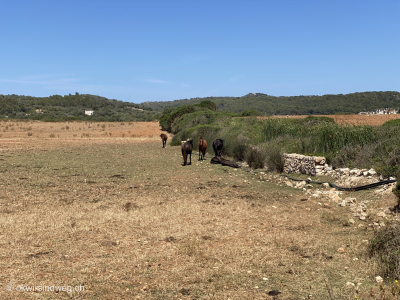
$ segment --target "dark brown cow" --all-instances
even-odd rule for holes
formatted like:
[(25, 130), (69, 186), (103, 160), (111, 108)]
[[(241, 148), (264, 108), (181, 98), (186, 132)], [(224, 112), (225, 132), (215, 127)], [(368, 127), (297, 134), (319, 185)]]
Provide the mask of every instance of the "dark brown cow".
[[(189, 140), (187, 141), (181, 145), (181, 150), (183, 158), (183, 166), (190, 165), (191, 165), (191, 156), (193, 148), (193, 140)], [(190, 160), (189, 163), (187, 161), (188, 155)]]
[(222, 139), (218, 139), (213, 142), (213, 148), (215, 153), (215, 157), (221, 157), (221, 154), (223, 146), (223, 141)]
[(167, 141), (168, 137), (166, 134), (163, 133), (161, 134), (160, 135), (163, 145), (163, 148), (167, 147), (166, 146)]
[(199, 160), (205, 160), (205, 155), (207, 148), (207, 144), (206, 140), (205, 140), (201, 137), (200, 137), (198, 146), (199, 152)]

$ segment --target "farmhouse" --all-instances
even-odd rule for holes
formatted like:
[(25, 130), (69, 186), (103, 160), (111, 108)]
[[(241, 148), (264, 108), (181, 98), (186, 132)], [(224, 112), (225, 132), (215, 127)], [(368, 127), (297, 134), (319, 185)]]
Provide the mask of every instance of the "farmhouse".
[(94, 111), (92, 110), (85, 110), (85, 115), (91, 116), (92, 114), (93, 116)]
[(378, 109), (372, 112), (360, 112), (357, 114), (362, 115), (375, 115), (392, 114), (396, 114), (398, 113), (398, 109), (386, 108), (384, 109)]

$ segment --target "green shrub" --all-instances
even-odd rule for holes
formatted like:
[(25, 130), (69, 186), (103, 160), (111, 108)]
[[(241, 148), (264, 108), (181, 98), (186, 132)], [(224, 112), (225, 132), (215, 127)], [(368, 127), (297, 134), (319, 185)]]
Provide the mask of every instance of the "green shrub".
[(248, 152), (250, 139), (245, 136), (241, 134), (240, 135), (234, 138), (230, 146), (229, 143), (228, 144), (228, 148), (229, 146), (232, 148), (232, 155), (235, 161), (244, 161), (246, 156), (246, 154), (247, 150)]
[(391, 227), (385, 227), (376, 232), (372, 240), (369, 247), (369, 253), (371, 257), (377, 257), (380, 263), (379, 265), (381, 269), (382, 275), (387, 278), (396, 279), (400, 278), (400, 225), (396, 225)]
[(359, 146), (355, 146), (351, 144), (343, 146), (332, 160), (331, 163), (334, 168), (349, 167), (351, 167), (350, 168), (354, 166), (354, 162), (357, 156), (357, 153), (360, 151), (361, 147)]
[(396, 184), (395, 188), (393, 190), (394, 195), (399, 199), (400, 202), (400, 182), (399, 180)]
[(260, 168), (264, 168), (264, 166), (266, 158), (266, 154), (258, 147), (249, 147), (246, 152), (245, 155), (245, 159), (247, 163), (251, 168), (256, 169)]
[(390, 120), (386, 122), (383, 124), (381, 125), (385, 127), (386, 126), (400, 126), (400, 119), (393, 119), (395, 120)]
[(281, 173), (283, 172), (284, 164), (283, 154), (279, 146), (275, 145), (270, 145), (270, 146), (266, 148), (266, 155), (265, 164), (268, 170), (274, 172)]
[(213, 102), (209, 100), (205, 100), (201, 102), (200, 102), (197, 106), (206, 108), (210, 110), (215, 111), (217, 110), (217, 105)]
[(388, 140), (383, 142), (378, 145), (373, 159), (372, 159), (374, 166), (375, 170), (384, 177), (391, 176), (398, 173), (400, 164), (400, 144), (395, 144), (399, 142), (392, 140)]
[(241, 116), (245, 117), (248, 116), (260, 116), (263, 114), (259, 111), (254, 109), (250, 110), (246, 110), (241, 113)]

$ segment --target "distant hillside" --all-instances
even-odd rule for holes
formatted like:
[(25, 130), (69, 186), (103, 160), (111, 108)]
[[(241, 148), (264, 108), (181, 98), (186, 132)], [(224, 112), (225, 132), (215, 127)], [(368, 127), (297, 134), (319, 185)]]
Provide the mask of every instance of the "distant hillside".
[(167, 108), (175, 108), (184, 105), (196, 104), (206, 100), (212, 101), (216, 104), (219, 111), (227, 111), (239, 113), (249, 110), (257, 110), (266, 115), (320, 115), (343, 114), (355, 114), (365, 111), (373, 111), (384, 108), (400, 109), (400, 92), (385, 91), (387, 92), (367, 92), (335, 95), (331, 94), (319, 96), (285, 96), (277, 97), (259, 93), (251, 93), (241, 97), (215, 97), (197, 98), (160, 102), (145, 102), (141, 104), (155, 111), (161, 111)]
[[(154, 121), (157, 117), (158, 113), (149, 108), (145, 108), (141, 105), (115, 100), (111, 100), (103, 97), (92, 95), (76, 93), (63, 96), (57, 95), (46, 97), (37, 97), (14, 95), (0, 95), (0, 118), (9, 118), (28, 119), (50, 121), (73, 120), (110, 121)], [(93, 111), (93, 115), (85, 115), (85, 111)]]

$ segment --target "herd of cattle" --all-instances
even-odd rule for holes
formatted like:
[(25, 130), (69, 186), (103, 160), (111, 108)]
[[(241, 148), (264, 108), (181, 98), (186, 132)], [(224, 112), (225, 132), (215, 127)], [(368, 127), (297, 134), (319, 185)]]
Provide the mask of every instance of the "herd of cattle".
[[(181, 142), (181, 150), (183, 158), (183, 166), (190, 165), (191, 165), (191, 155), (194, 147), (193, 143), (193, 139), (189, 139)], [(206, 140), (201, 137), (200, 136), (198, 145), (199, 155), (199, 160), (205, 160), (205, 156), (207, 148), (207, 144)], [(221, 157), (221, 154), (223, 146), (223, 140), (221, 139), (216, 139), (213, 143), (213, 148), (215, 155), (215, 157)], [(166, 134), (162, 133), (160, 136), (162, 141), (163, 147), (165, 149), (166, 145), (168, 137)], [(187, 161), (188, 159), (189, 157), (189, 162)]]

